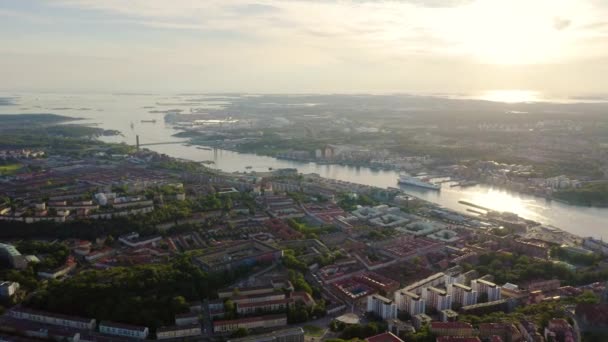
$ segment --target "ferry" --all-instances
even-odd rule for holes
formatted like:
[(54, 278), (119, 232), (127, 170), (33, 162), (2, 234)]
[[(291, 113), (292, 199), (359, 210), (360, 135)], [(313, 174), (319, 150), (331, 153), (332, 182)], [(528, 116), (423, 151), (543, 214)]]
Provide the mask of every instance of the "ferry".
[(406, 174), (404, 174), (399, 176), (398, 183), (401, 184), (415, 186), (422, 188), (434, 190), (440, 190), (440, 185), (434, 184), (425, 180), (422, 180)]

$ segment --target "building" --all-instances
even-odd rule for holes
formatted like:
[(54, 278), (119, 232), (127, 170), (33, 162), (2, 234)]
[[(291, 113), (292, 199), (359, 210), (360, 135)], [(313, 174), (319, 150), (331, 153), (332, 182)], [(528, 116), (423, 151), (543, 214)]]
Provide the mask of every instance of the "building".
[(51, 279), (56, 279), (62, 277), (66, 275), (76, 268), (77, 264), (75, 258), (72, 256), (68, 256), (66, 262), (62, 265), (52, 270), (42, 270), (37, 272), (37, 275), (42, 278)]
[(393, 301), (378, 294), (374, 294), (367, 297), (367, 311), (372, 312), (380, 317), (385, 320), (397, 318), (397, 309), (396, 305)]
[(412, 316), (414, 316), (425, 312), (426, 308), (426, 304), (424, 299), (420, 295), (407, 291), (402, 290), (395, 292), (395, 302), (397, 306), (398, 310), (406, 312)]
[(254, 295), (267, 294), (275, 292), (276, 290), (271, 284), (267, 286), (260, 286), (241, 288), (226, 288), (218, 290), (218, 298), (223, 299), (230, 298), (234, 296), (245, 296)]
[(477, 337), (472, 337), (452, 336), (439, 336), (441, 337), (437, 337), (436, 342), (481, 342), (481, 340)]
[(551, 279), (553, 280), (548, 280), (532, 282), (528, 285), (528, 291), (532, 292), (535, 291), (546, 291), (557, 290), (561, 285), (561, 283), (559, 279)]
[(445, 275), (444, 273), (440, 272), (418, 281), (403, 288), (402, 291), (412, 292), (417, 294), (421, 294), (423, 288), (432, 286), (436, 286), (444, 283), (444, 279)]
[(459, 283), (452, 283), (447, 285), (447, 290), (448, 294), (452, 296), (452, 302), (457, 303), (463, 306), (473, 305), (477, 303), (478, 296), (477, 292), (470, 287)]
[(519, 330), (522, 335), (522, 339), (527, 342), (543, 342), (544, 340), (543, 336), (538, 332), (538, 328), (536, 324), (530, 321), (523, 320), (518, 323)]
[(18, 319), (32, 321), (52, 325), (85, 330), (93, 330), (96, 325), (96, 320), (91, 318), (84, 318), (53, 313), (31, 309), (20, 306), (17, 306), (8, 311), (8, 316)]
[(514, 342), (521, 341), (523, 337), (522, 333), (518, 329), (514, 324), (510, 323), (480, 323), (478, 328), (479, 332), (479, 337), (484, 340), (490, 339), (494, 336), (498, 336), (502, 341), (507, 342)]
[(20, 286), (18, 282), (4, 281), (0, 281), (0, 297), (5, 298), (9, 298), (11, 297), (19, 290)]
[(27, 266), (27, 262), (24, 256), (22, 256), (20, 252), (12, 245), (0, 243), (0, 258), (10, 266), (17, 269), (25, 269)]
[(126, 337), (132, 339), (145, 339), (148, 337), (149, 331), (148, 327), (137, 326), (114, 322), (102, 321), (99, 325), (99, 332), (105, 334)]
[(404, 342), (404, 341), (392, 333), (390, 332), (384, 332), (386, 333), (379, 334), (365, 339), (366, 342)]
[(575, 337), (576, 335), (572, 326), (564, 319), (553, 319), (549, 321), (548, 326), (544, 330), (544, 334), (545, 340), (549, 341), (564, 342), (574, 342), (576, 341)]
[(161, 236), (141, 237), (137, 232), (133, 232), (125, 235), (120, 236), (118, 240), (122, 243), (130, 247), (139, 247), (147, 245), (152, 245), (161, 240), (162, 238)]
[(212, 249), (205, 254), (195, 258), (195, 262), (203, 269), (209, 272), (213, 272), (233, 269), (243, 266), (252, 266), (259, 263), (268, 263), (278, 261), (283, 255), (282, 250), (273, 247), (257, 240), (247, 240), (231, 243), (227, 243)]
[(201, 328), (200, 324), (192, 324), (188, 325), (163, 327), (158, 328), (156, 334), (156, 339), (160, 340), (167, 339), (172, 339), (188, 337), (201, 335)]
[(431, 322), (430, 327), (430, 331), (434, 334), (438, 336), (452, 336), (471, 337), (475, 336), (475, 332), (476, 333), (471, 324), (463, 322)]
[(460, 309), (460, 313), (464, 314), (473, 315), (482, 315), (487, 314), (498, 311), (510, 312), (511, 308), (510, 302), (505, 299), (495, 301), (475, 304), (476, 305), (464, 306)]
[(229, 339), (228, 342), (304, 342), (305, 340), (304, 336), (305, 336), (304, 330), (301, 328), (294, 328), (290, 329), (279, 330), (264, 334), (245, 337), (241, 338), (233, 339)]
[(588, 237), (583, 239), (583, 244), (582, 242), (583, 247), (587, 248), (598, 253), (607, 254), (608, 254), (608, 243), (607, 243), (602, 240), (598, 240), (591, 237)]
[(496, 284), (486, 280), (482, 279), (471, 280), (471, 287), (478, 295), (478, 300), (482, 295), (487, 295), (487, 301), (490, 302), (496, 301), (501, 299), (501, 287), (497, 286)]
[(248, 303), (258, 303), (285, 299), (286, 297), (285, 293), (277, 291), (274, 292), (263, 294), (246, 295), (242, 295), (231, 297), (231, 299), (234, 303), (238, 305)]
[(523, 254), (539, 258), (546, 259), (548, 258), (549, 252), (550, 247), (548, 243), (540, 240), (530, 239), (520, 239), (516, 238), (516, 239), (511, 240), (512, 248), (516, 251)]
[(575, 311), (576, 320), (581, 331), (586, 332), (608, 333), (608, 304), (604, 303), (599, 304), (577, 304)]
[(440, 318), (442, 322), (449, 322), (456, 321), (458, 317), (458, 313), (457, 312), (450, 309), (446, 309), (439, 312)]
[(426, 325), (431, 323), (432, 322), (432, 318), (424, 313), (422, 313), (414, 316), (412, 316), (412, 324), (413, 322), (415, 329), (419, 329)]
[(392, 320), (387, 320), (388, 326), (388, 331), (398, 336), (402, 336), (400, 335), (405, 334), (415, 333), (415, 329), (413, 325), (408, 322), (405, 322), (398, 319), (390, 319)]
[(214, 333), (229, 333), (240, 328), (250, 329), (267, 328), (273, 328), (287, 325), (287, 316), (283, 314), (278, 315), (272, 315), (252, 317), (229, 320), (224, 320), (214, 321), (213, 324)]
[(452, 297), (444, 290), (433, 287), (428, 287), (423, 289), (422, 296), (425, 300), (429, 308), (436, 309), (434, 310), (440, 311), (450, 309), (452, 305)]
[(294, 299), (290, 298), (286, 298), (282, 297), (284, 298), (279, 299), (264, 301), (247, 302), (241, 303), (237, 303), (237, 312), (241, 315), (259, 314), (265, 312), (274, 312), (285, 311), (288, 307), (294, 303)]
[(176, 314), (175, 317), (175, 324), (178, 326), (185, 326), (199, 323), (199, 313), (195, 312), (191, 312), (187, 313), (181, 314)]

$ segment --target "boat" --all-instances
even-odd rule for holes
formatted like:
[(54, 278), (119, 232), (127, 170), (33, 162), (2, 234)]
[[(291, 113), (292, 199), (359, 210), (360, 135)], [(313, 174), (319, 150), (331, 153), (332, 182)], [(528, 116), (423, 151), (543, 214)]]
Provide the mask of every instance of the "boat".
[(211, 148), (207, 147), (198, 146), (197, 149), (204, 150), (212, 150)]
[(244, 168), (248, 169), (252, 169), (252, 166), (247, 166)]
[(434, 190), (440, 190), (440, 185), (434, 184), (426, 180), (422, 180), (412, 176), (405, 174), (401, 174), (398, 180), (398, 183), (401, 184), (415, 186), (422, 188)]
[(156, 120), (141, 120), (141, 123), (156, 123)]

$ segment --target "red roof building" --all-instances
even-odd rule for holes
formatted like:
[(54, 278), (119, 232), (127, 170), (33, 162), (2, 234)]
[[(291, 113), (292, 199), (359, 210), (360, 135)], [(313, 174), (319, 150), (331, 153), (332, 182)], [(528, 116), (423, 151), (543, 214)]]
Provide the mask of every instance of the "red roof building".
[(371, 342), (404, 342), (404, 341), (395, 335), (389, 332), (386, 332), (381, 334), (370, 337), (369, 337), (364, 341)]

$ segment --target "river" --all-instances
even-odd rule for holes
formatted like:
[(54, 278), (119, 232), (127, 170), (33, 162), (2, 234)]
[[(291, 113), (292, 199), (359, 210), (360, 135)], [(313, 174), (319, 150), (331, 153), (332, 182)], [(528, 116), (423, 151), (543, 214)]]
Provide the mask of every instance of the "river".
[[(104, 141), (135, 143), (135, 136), (139, 135), (141, 144), (181, 140), (171, 136), (178, 131), (163, 122), (163, 114), (150, 114), (150, 109), (167, 109), (158, 104), (165, 102), (177, 102), (183, 100), (183, 96), (137, 95), (68, 95), (46, 94), (22, 94), (17, 105), (0, 106), (0, 113), (32, 113), (49, 112), (83, 118), (83, 123), (93, 124), (106, 129), (114, 129), (122, 132), (123, 136), (103, 137)], [(496, 210), (516, 213), (520, 216), (560, 228), (580, 236), (592, 236), (600, 239), (608, 222), (608, 209), (573, 206), (528, 195), (521, 194), (490, 186), (480, 185), (465, 188), (453, 187), (444, 184), (441, 191), (429, 191), (413, 187), (402, 187), (407, 193), (454, 210), (465, 212), (467, 207), (457, 202), (464, 200)], [(198, 161), (214, 161), (214, 167), (227, 172), (266, 171), (270, 168), (296, 168), (303, 173), (316, 173), (323, 177), (382, 187), (397, 187), (398, 174), (394, 171), (373, 170), (369, 168), (297, 162), (250, 154), (245, 154), (224, 150), (202, 150), (192, 146), (185, 146), (181, 144), (148, 146), (149, 149), (176, 157)], [(142, 123), (141, 120), (155, 119), (157, 123)], [(208, 102), (208, 107), (215, 107), (222, 103)], [(196, 107), (205, 106), (204, 102)], [(172, 108), (190, 108), (173, 106)]]

